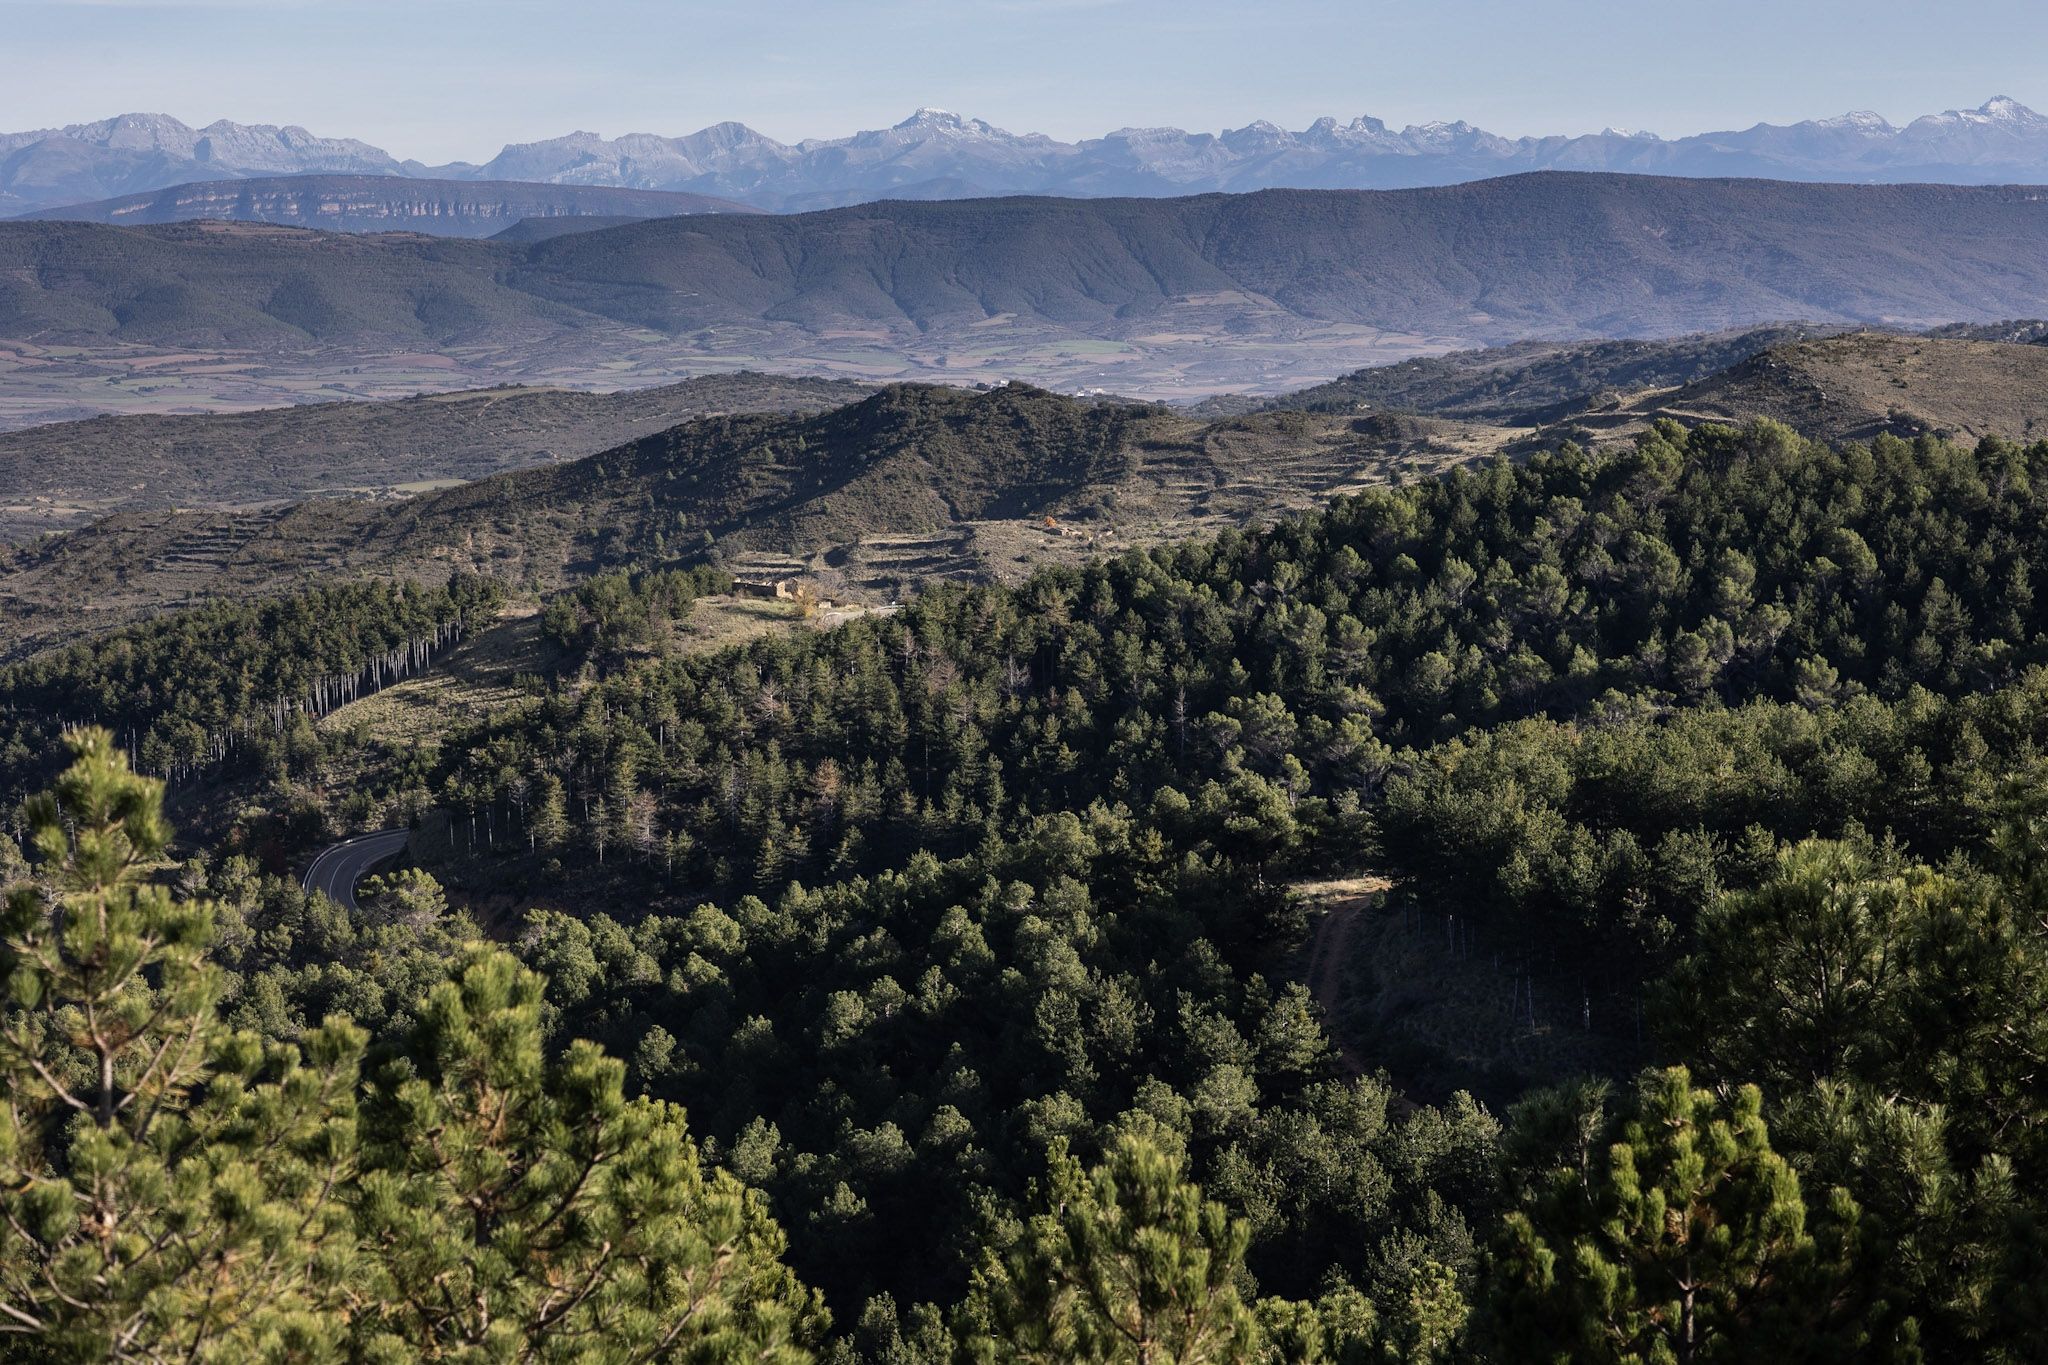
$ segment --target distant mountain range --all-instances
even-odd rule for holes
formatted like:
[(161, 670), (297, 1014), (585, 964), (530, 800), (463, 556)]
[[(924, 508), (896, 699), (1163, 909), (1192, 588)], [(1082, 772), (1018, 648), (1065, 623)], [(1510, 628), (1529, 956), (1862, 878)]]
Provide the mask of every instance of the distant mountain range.
[(0, 216), (99, 201), (190, 182), (300, 174), (376, 175), (443, 180), (521, 181), (695, 193), (782, 211), (839, 206), (881, 198), (950, 199), (997, 195), (1162, 196), (1269, 188), (1397, 188), (1431, 186), (1544, 169), (1868, 183), (2048, 183), (2048, 119), (2004, 96), (1972, 109), (1927, 115), (1898, 128), (1871, 112), (1670, 139), (1612, 130), (1590, 135), (1504, 138), (1459, 121), (1390, 128), (1375, 118), (1322, 119), (1296, 132), (1262, 121), (1216, 135), (1169, 128), (1124, 129), (1074, 144), (926, 108), (891, 128), (785, 144), (729, 121), (680, 137), (635, 134), (610, 139), (588, 132), (507, 147), (486, 163), (429, 167), (353, 139), (320, 138), (300, 128), (218, 122), (196, 130), (166, 115), (136, 114), (58, 129), (0, 134)]
[(205, 219), (265, 223), (355, 232), (416, 231), (438, 236), (489, 237), (531, 222), (521, 236), (552, 235), (545, 224), (569, 224), (568, 230), (656, 218), (707, 213), (758, 213), (762, 211), (733, 201), (695, 194), (590, 185), (400, 178), (384, 175), (312, 174), (197, 182), (86, 204), (39, 211), (22, 217), (130, 225), (152, 225)]
[[(1027, 378), (1149, 396), (1297, 386), (1380, 358), (1524, 339), (1666, 335), (1787, 319), (1899, 327), (2048, 315), (2048, 194), (2018, 187), (1816, 185), (1543, 172), (1451, 187), (1396, 191), (1275, 191), (1168, 199), (1013, 198), (935, 203), (894, 201), (800, 215), (716, 214), (656, 220), (542, 240), (463, 241), (390, 234), (351, 236), (255, 225), (189, 224), (132, 228), (61, 222), (0, 223), (0, 337), (39, 348), (20, 380), (77, 372), (81, 348), (159, 348), (167, 361), (229, 351), (257, 355), (273, 374), (313, 351), (460, 357), (489, 379), (626, 383), (626, 364), (652, 356), (665, 366), (744, 365), (865, 377)], [(115, 393), (93, 380), (61, 391), (102, 402)], [(563, 368), (580, 353), (592, 370)]]

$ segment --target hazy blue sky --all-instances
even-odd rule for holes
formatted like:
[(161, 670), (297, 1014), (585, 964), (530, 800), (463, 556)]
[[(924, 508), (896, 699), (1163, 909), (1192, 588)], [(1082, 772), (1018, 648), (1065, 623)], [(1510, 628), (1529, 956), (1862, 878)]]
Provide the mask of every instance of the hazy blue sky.
[(1373, 114), (1395, 124), (1462, 117), (1503, 133), (1592, 131), (1607, 125), (1676, 134), (1871, 108), (1896, 120), (2005, 94), (2048, 109), (2048, 4), (2030, 0), (1399, 0), (580, 0), (0, 0), (0, 130), (49, 126), (133, 110), (171, 113), (188, 121), (299, 122), (322, 134), (360, 136), (404, 157), (483, 160), (503, 143), (572, 131), (680, 133), (735, 118), (776, 137), (831, 136), (894, 122), (921, 104), (950, 108), (1012, 129), (1075, 138), (1126, 125), (1168, 124), (1213, 131), (1263, 117), (1297, 128), (1319, 115)]

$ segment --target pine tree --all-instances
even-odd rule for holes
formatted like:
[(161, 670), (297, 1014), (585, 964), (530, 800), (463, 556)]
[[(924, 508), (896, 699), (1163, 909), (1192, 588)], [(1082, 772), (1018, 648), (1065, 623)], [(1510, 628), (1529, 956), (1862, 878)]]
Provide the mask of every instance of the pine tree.
[(1060, 1142), (1052, 1150), (1048, 1210), (1033, 1220), (1009, 1258), (984, 1265), (966, 1309), (970, 1353), (977, 1361), (1057, 1362), (1061, 1365), (1203, 1365), (1259, 1359), (1257, 1323), (1236, 1289), (1249, 1236), (1248, 1227), (1182, 1177), (1180, 1160), (1147, 1136), (1126, 1132), (1115, 1140), (1103, 1164), (1086, 1172)]
[(382, 1252), (381, 1278), (365, 1306), (364, 1356), (373, 1361), (481, 1362), (512, 1358), (603, 1363), (678, 1358), (795, 1364), (811, 1358), (802, 1345), (827, 1325), (822, 1308), (780, 1262), (784, 1239), (760, 1200), (727, 1174), (707, 1175), (673, 1105), (624, 1095), (624, 1065), (587, 1042), (572, 1043), (558, 1060), (548, 1061), (543, 1047), (541, 978), (501, 951), (478, 948), (424, 1001), (409, 1055), (384, 1067), (366, 1104), (366, 1148), (376, 1158), (361, 1195), (364, 1233)]
[(1710, 1073), (1794, 1086), (1844, 1076), (1891, 1079), (1890, 1055), (1910, 1039), (1911, 956), (1906, 946), (1930, 905), (1955, 898), (1952, 885), (1925, 869), (1885, 876), (1864, 851), (1842, 843), (1808, 840), (1782, 852), (1771, 879), (1753, 891), (1728, 895), (1700, 916), (1697, 950), (1674, 974), (1665, 991), (1669, 1028)]
[(1831, 1318), (1844, 1271), (1841, 1255), (1857, 1212), (1845, 1193), (1836, 1191), (1828, 1212), (1835, 1226), (1829, 1239), (1816, 1240), (1796, 1172), (1771, 1148), (1758, 1089), (1744, 1086), (1725, 1104), (1680, 1067), (1643, 1074), (1633, 1115), (1604, 1153), (1581, 1146), (1535, 1178), (1520, 1207), (1508, 1214), (1494, 1276), (1494, 1330), (1503, 1356), (1518, 1360), (1629, 1363), (1850, 1358), (1870, 1345)]
[(369, 876), (358, 889), (357, 897), (372, 922), (396, 924), (417, 931), (429, 930), (448, 914), (446, 894), (437, 879), (423, 869), (407, 868), (390, 873)]
[(2007, 823), (1990, 840), (2002, 876), (1986, 876), (1964, 867), (1886, 866), (1853, 845), (1810, 840), (1783, 851), (1769, 880), (1754, 890), (1725, 897), (1700, 918), (1697, 948), (1674, 972), (1664, 993), (1667, 1030), (1712, 1076), (1756, 1079), (1791, 1101), (1811, 1082), (1832, 1080), (1867, 1086), (1876, 1094), (1943, 1108), (1951, 1141), (1974, 1161), (1995, 1150), (2030, 1164), (2048, 1154), (2048, 1114), (2037, 1079), (2048, 1048), (2048, 951), (2039, 928), (2041, 829)]
[(106, 731), (69, 735), (75, 763), (25, 809), (44, 878), (9, 895), (0, 945), (0, 1262), (0, 1336), (32, 1337), (48, 1358), (115, 1361), (321, 1359), (336, 1355), (343, 1330), (342, 1293), (355, 1258), (351, 1219), (338, 1194), (354, 1171), (354, 1089), (363, 1036), (343, 1021), (331, 1021), (295, 1046), (229, 1032), (216, 1019), (220, 974), (206, 959), (213, 909), (142, 880), (167, 843), (160, 782), (133, 774)]
[(539, 849), (551, 853), (563, 847), (571, 833), (566, 798), (561, 780), (551, 772), (543, 774), (540, 784), (540, 793), (530, 827), (532, 837)]

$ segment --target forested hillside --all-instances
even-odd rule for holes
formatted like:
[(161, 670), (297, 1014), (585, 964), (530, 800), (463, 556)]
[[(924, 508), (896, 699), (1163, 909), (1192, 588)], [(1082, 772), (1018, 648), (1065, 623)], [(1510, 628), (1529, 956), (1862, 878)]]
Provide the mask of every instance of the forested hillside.
[[(2029, 585), (2048, 557), (2048, 445), (1895, 438), (1833, 448), (1766, 421), (1741, 428), (1660, 424), (1612, 455), (1565, 449), (1338, 500), (1324, 511), (1039, 573), (1018, 586), (935, 587), (893, 615), (702, 654), (672, 644), (705, 580), (647, 566), (552, 599), (541, 620), (561, 657), (497, 713), (365, 778), (348, 724), (324, 724), (216, 761), (264, 809), (427, 811), (405, 870), (365, 884), (360, 918), (301, 892), (235, 846), (197, 851), (164, 898), (207, 898), (222, 1021), (333, 1071), (339, 1014), (419, 1070), (410, 1114), (464, 1073), (455, 991), (540, 1005), (460, 945), (493, 936), (546, 979), (547, 1056), (589, 1069), (599, 1044), (660, 1115), (686, 1108), (706, 1158), (758, 1192), (787, 1238), (787, 1272), (760, 1266), (719, 1289), (758, 1330), (838, 1362), (1142, 1358), (1113, 1335), (1132, 1330), (1188, 1361), (2027, 1360), (2043, 1332), (2048, 949), (2042, 924), (2040, 756), (2048, 742), (2048, 612)], [(0, 679), (14, 706), (117, 676), (125, 693), (206, 692), (218, 666), (175, 634), (123, 634)], [(1303, 944), (1330, 917), (1425, 960), (1436, 997), (1469, 993), (1460, 1033), (1418, 1027), (1439, 1006), (1354, 952), (1329, 999), (1303, 983)], [(344, 1202), (325, 1226), (379, 1266), (382, 1205)], [(10, 945), (77, 895), (48, 880), (19, 893)], [(1112, 406), (1076, 416), (1044, 459), (1090, 460), (1093, 424), (1137, 420)], [(126, 1291), (95, 1289), (52, 1318), (91, 1331)], [(386, 1325), (413, 1311), (396, 1273), (363, 1281)], [(593, 1270), (597, 1305), (640, 1303), (641, 1279)], [(41, 994), (10, 984), (19, 1039), (40, 1038)], [(226, 1308), (196, 1321), (228, 1341), (273, 1325)], [(1328, 893), (1379, 876), (1393, 886), (1369, 907)], [(737, 1225), (680, 1208), (706, 1244)], [(477, 609), (459, 582), (421, 612)], [(305, 1312), (329, 1313), (326, 1283), (306, 1272)], [(59, 835), (35, 835), (46, 867), (72, 856)], [(55, 772), (47, 729), (18, 751)], [(56, 1254), (16, 1233), (10, 1265)], [(132, 1320), (169, 1333), (164, 1298)], [(546, 1314), (503, 1330), (547, 1339)], [(369, 1079), (362, 1113), (393, 1114)]]
[(312, 590), (290, 598), (214, 604), (164, 618), (105, 641), (49, 651), (0, 671), (0, 791), (12, 805), (49, 778), (63, 732), (89, 723), (112, 728), (141, 768), (174, 782), (243, 760), (281, 768), (287, 749), (310, 740), (309, 723), (350, 700), (430, 667), (441, 650), (492, 617), (503, 586), (481, 578), (456, 578), (437, 588), (364, 584)]

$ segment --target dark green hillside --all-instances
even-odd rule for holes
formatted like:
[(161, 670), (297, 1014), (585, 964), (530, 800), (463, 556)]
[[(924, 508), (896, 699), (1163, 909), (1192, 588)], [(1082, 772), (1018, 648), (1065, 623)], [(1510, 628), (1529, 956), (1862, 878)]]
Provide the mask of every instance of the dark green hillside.
[(580, 458), (709, 412), (818, 411), (851, 401), (869, 390), (847, 382), (744, 373), (703, 377), (668, 386), (605, 395), (544, 387), (428, 395), (387, 403), (324, 403), (235, 414), (108, 417), (0, 433), (0, 539), (23, 539), (120, 511), (154, 507), (246, 507), (322, 494), (373, 494), (438, 482), (476, 479), (513, 468)]
[(588, 460), (463, 486), (395, 507), (364, 532), (369, 543), (404, 553), (447, 544), (485, 522), (525, 562), (542, 566), (557, 548), (581, 569), (632, 554), (683, 553), (713, 541), (779, 547), (846, 543), (880, 531), (931, 531), (960, 520), (1039, 516), (1065, 498), (1123, 475), (1130, 443), (1151, 426), (1170, 431), (1176, 424), (1160, 410), (1075, 400), (1015, 385), (983, 393), (904, 385), (815, 417), (743, 416), (700, 420)]
[[(1288, 412), (1163, 437), (1183, 418), (1018, 389), (979, 395), (893, 389), (821, 418), (717, 418), (576, 465), (508, 477), (387, 511), (367, 535), (467, 553), (603, 550), (601, 526), (636, 572), (605, 574), (501, 624), (548, 649), (509, 652), (498, 702), (426, 734), (379, 730), (388, 693), (318, 724), (264, 706), (331, 660), (380, 659), (491, 597), (488, 585), (330, 590), (279, 603), (221, 605), (56, 654), (0, 677), (19, 692), (17, 749), (46, 748), (58, 697), (97, 697), (195, 794), (233, 765), (232, 831), (146, 893), (106, 887), (103, 850), (164, 850), (153, 793), (121, 774), (104, 736), (53, 797), (27, 808), (38, 857), (61, 865), (31, 882), (12, 840), (0, 838), (0, 873), (17, 886), (0, 970), (16, 976), (1, 1063), (42, 1152), (96, 1125), (48, 1095), (50, 1076), (125, 1074), (95, 1066), (52, 929), (100, 907), (147, 910), (179, 958), (162, 964), (160, 997), (248, 1034), (167, 1098), (170, 1112), (249, 1120), (179, 1128), (191, 1140), (82, 1149), (194, 1163), (238, 1154), (238, 1188), (270, 1209), (318, 1193), (331, 1250), (294, 1273), (291, 1306), (306, 1329), (372, 1359), (405, 1359), (415, 1311), (447, 1321), (447, 1301), (409, 1290), (417, 1265), (459, 1278), (537, 1246), (491, 1177), (529, 1170), (513, 1154), (557, 1154), (591, 1125), (532, 1101), (540, 1067), (583, 1078), (593, 1110), (653, 1122), (685, 1105), (702, 1153), (759, 1193), (751, 1223), (664, 1203), (664, 1286), (739, 1239), (764, 1257), (723, 1289), (835, 1365), (1027, 1360), (1049, 1330), (1191, 1302), (1214, 1365), (1685, 1359), (1660, 1341), (1634, 1352), (1673, 1285), (1696, 1286), (1699, 1318), (1726, 1359), (2011, 1364), (2032, 1358), (2048, 1322), (2048, 444), (1881, 436), (1831, 447), (1763, 420), (1742, 427), (1659, 422), (1623, 451), (1570, 448), (1381, 489), (1249, 533), (1236, 529), (1047, 569), (1016, 585), (943, 586), (831, 629), (789, 629), (717, 652), (684, 642), (700, 594), (723, 574), (656, 571), (634, 538), (683, 508), (769, 517), (958, 469), (926, 506), (1018, 510), (1162, 447), (1217, 452), (1280, 429), (1329, 432), (1328, 415)], [(54, 1216), (72, 1171), (2, 1144), (0, 1269), (50, 1265), (65, 1293), (32, 1301), (78, 1334), (132, 1297), (79, 1271), (82, 1220)], [(635, 1304), (647, 1289), (594, 1218), (618, 1191), (690, 1194), (697, 1149), (621, 1145), (640, 1184), (599, 1183), (539, 1246), (594, 1258), (587, 1280)], [(251, 854), (406, 824), (410, 866), (361, 884), (355, 909), (266, 874)], [(125, 1225), (192, 1227), (191, 1168), (96, 1195)], [(284, 1122), (254, 1077), (298, 1063), (306, 1130), (323, 1138), (273, 1144), (257, 1121)], [(240, 1342), (266, 1328), (245, 1298), (150, 1325)], [(450, 1142), (477, 1156), (484, 1194), (447, 1198)], [(594, 1159), (534, 1162), (578, 1191)], [(242, 1258), (222, 1251), (205, 1283), (241, 1284)], [(244, 765), (207, 740), (252, 728)], [(509, 1049), (503, 1072), (469, 1064), (473, 1046)], [(465, 945), (489, 937), (548, 979)], [(514, 1346), (554, 1331), (553, 1317), (501, 1333)], [(834, 1339), (790, 1273), (823, 1292)], [(325, 514), (317, 503), (272, 523), (288, 529)]]
[[(754, 664), (784, 697), (810, 692), (837, 720), (797, 736), (787, 714), (762, 725), (785, 745), (781, 761), (857, 766), (873, 733), (855, 677), (901, 629), (920, 633), (935, 666), (990, 708), (975, 736), (919, 701), (900, 759), (927, 743), (955, 757), (920, 768), (921, 836), (938, 852), (971, 849), (979, 815), (1042, 813), (1201, 776), (1227, 782), (1249, 772), (1344, 803), (1376, 794), (1392, 774), (1420, 783), (1415, 753), (1436, 753), (1453, 776), (1459, 736), (1539, 715), (1564, 724), (1549, 743), (1577, 743), (1571, 726), (1614, 731), (1683, 709), (1766, 701), (1823, 710), (1866, 696), (1905, 707), (1900, 724), (1916, 724), (1918, 699), (2008, 689), (2048, 664), (2048, 604), (2027, 585), (2048, 554), (2048, 447), (1988, 442), (1978, 449), (1889, 438), (1835, 452), (1772, 423), (1685, 431), (1667, 422), (1625, 454), (1599, 459), (1571, 449), (1352, 498), (1254, 535), (1235, 533), (1038, 575), (1021, 586), (930, 593), (903, 617), (755, 648)], [(1661, 905), (1647, 848), (1644, 861), (1576, 887), (1585, 904), (1499, 896), (1498, 915), (1529, 914), (1546, 941), (1638, 931), (1655, 938), (1629, 915)], [(777, 821), (797, 822), (804, 784), (778, 780), (750, 832), (696, 802), (724, 769), (700, 753), (678, 780), (676, 825), (735, 872), (748, 866)], [(713, 697), (730, 661), (712, 657), (622, 681), (609, 698), (572, 690), (562, 703), (616, 716), (659, 711), (666, 693), (678, 717), (719, 714), (741, 702)], [(1778, 788), (1717, 798), (1748, 817), (1720, 816), (1715, 829), (1729, 835), (1821, 804), (1874, 820), (1886, 798), (1813, 779), (1807, 795), (1782, 772)], [(1662, 835), (1702, 798), (1681, 786), (1652, 806), (1592, 802), (1600, 817)], [(1434, 858), (1394, 849), (1397, 864), (1444, 895), (1465, 884), (1452, 841)], [(1546, 770), (1493, 779), (1495, 815), (1554, 786)], [(1900, 809), (1887, 818), (1920, 841), (1953, 845), (1960, 828)], [(466, 780), (482, 789), (524, 769), (495, 753)], [(615, 752), (592, 730), (577, 770), (596, 772)], [(1770, 743), (1790, 760), (1814, 741), (1797, 729)], [(744, 728), (736, 715), (704, 733), (711, 747)], [(1040, 751), (1057, 732), (1072, 761)], [(875, 808), (878, 829), (911, 814)], [(1470, 872), (1491, 878), (1498, 861), (1479, 859)], [(1118, 753), (1108, 768), (1072, 756)], [(1957, 749), (1923, 740), (1930, 760)], [(830, 681), (808, 675), (821, 656)]]
[(503, 586), (470, 577), (435, 586), (364, 584), (317, 588), (297, 597), (213, 604), (135, 628), (108, 640), (47, 652), (32, 661), (0, 668), (0, 791), (15, 802), (53, 776), (64, 730), (94, 722), (115, 730), (140, 767), (174, 781), (253, 765), (283, 771), (288, 747), (310, 743), (310, 723), (346, 701), (430, 668), (443, 650), (493, 618)]
[[(1554, 1229), (1574, 1215), (1539, 1198), (1555, 1144), (1619, 1141), (1626, 1088), (1560, 1095), (1520, 1115), (1511, 1141), (1457, 1087), (1505, 1101), (1589, 1067), (1621, 1077), (1646, 1061), (1691, 1063), (1712, 1083), (1771, 1082), (1759, 1106), (1823, 1230), (1874, 1209), (1823, 1305), (1795, 1331), (1928, 1340), (1930, 1358), (1981, 1360), (2040, 1325), (2024, 1303), (2011, 1323), (1973, 1307), (2028, 1282), (2048, 1126), (2035, 1085), (2048, 966), (2038, 924), (2039, 756), (2048, 728), (2048, 620), (2030, 577), (2047, 557), (2048, 446), (1880, 441), (1835, 451), (1764, 422), (1747, 429), (1658, 427), (1630, 451), (1598, 459), (1571, 450), (1342, 501), (1324, 513), (993, 587), (929, 592), (896, 617), (765, 641), (737, 653), (613, 662), (450, 745), (432, 791), (501, 834), (497, 853), (457, 848), (441, 870), (482, 893), (601, 912), (533, 915), (529, 952), (556, 977), (567, 1030), (633, 1048), (642, 1083), (700, 1114), (736, 1167), (770, 1191), (802, 1272), (848, 1308), (875, 1294), (957, 1301), (975, 1261), (958, 1230), (1019, 1198), (1048, 1139), (1108, 1144), (1124, 1124), (1157, 1123), (1210, 1191), (1243, 1213), (1261, 1292), (1309, 1298), (1340, 1275), (1400, 1322), (1427, 1261), (1474, 1310), (1527, 1311), (1522, 1272), (1480, 1253), (1512, 1207)], [(1443, 1107), (1396, 1118), (1379, 1081), (1351, 1081), (1276, 981), (1307, 928), (1277, 889), (1367, 868), (1398, 874), (1394, 912), (1342, 903), (1331, 913), (1390, 952), (1355, 947), (1331, 1015), (1357, 1055)], [(1798, 991), (1813, 971), (1897, 987), (1812, 1021)], [(1934, 1192), (1892, 1183), (1908, 1169), (1986, 1173), (1953, 1187), (1955, 1226)], [(1473, 1357), (1497, 1324), (1477, 1316), (1455, 1331)], [(1837, 926), (1872, 956), (1831, 957)], [(1393, 949), (1421, 966), (1393, 978)]]

